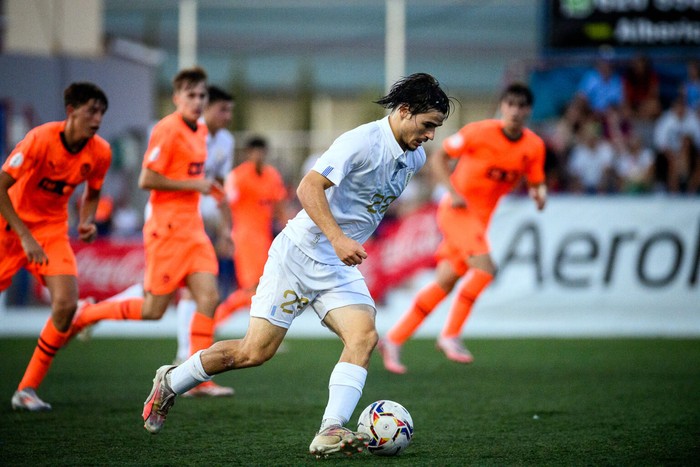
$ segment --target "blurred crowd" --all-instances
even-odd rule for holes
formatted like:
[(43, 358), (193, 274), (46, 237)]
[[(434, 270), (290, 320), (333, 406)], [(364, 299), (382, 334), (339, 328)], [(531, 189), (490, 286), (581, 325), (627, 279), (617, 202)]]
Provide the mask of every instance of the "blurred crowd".
[(611, 57), (600, 56), (592, 67), (583, 76), (575, 93), (561, 115), (534, 128), (546, 141), (548, 150), (547, 165), (548, 182), (551, 191), (587, 194), (644, 193), (696, 194), (700, 192), (700, 60), (687, 61), (685, 77), (678, 83), (670, 83), (675, 91), (670, 99), (663, 99), (660, 90), (662, 83), (651, 59), (645, 55), (638, 55), (623, 64), (614, 62)]

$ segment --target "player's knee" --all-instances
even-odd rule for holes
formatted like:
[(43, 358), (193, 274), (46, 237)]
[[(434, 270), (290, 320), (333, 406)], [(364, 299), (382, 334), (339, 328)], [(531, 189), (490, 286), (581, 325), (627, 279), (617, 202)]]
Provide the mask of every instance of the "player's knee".
[(70, 326), (77, 307), (77, 302), (69, 298), (55, 298), (52, 302), (52, 318), (55, 328), (61, 332), (66, 331)]
[(346, 346), (354, 353), (362, 355), (370, 355), (378, 341), (378, 334), (375, 328), (364, 332), (355, 334), (346, 339)]

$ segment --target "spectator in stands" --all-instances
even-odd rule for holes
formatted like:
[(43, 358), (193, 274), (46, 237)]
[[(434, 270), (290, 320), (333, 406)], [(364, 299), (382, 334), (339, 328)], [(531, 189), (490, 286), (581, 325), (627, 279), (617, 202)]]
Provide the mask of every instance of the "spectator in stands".
[(624, 101), (624, 97), (623, 82), (621, 76), (615, 70), (611, 58), (606, 55), (602, 55), (596, 60), (594, 68), (585, 73), (579, 84), (576, 95), (585, 98), (588, 103), (595, 113), (602, 116), (611, 106), (621, 106)]
[(601, 125), (592, 121), (585, 124), (579, 133), (579, 140), (572, 150), (568, 166), (571, 183), (571, 191), (579, 193), (593, 194), (613, 191), (614, 174), (613, 167), (615, 153), (612, 145), (602, 137)]
[(619, 191), (626, 193), (643, 193), (648, 192), (652, 189), (654, 174), (654, 154), (651, 148), (643, 145), (641, 137), (637, 133), (633, 133), (627, 137), (625, 142), (620, 149), (615, 164), (615, 170), (619, 184)]
[(682, 92), (685, 97), (687, 106), (700, 116), (700, 60), (693, 59), (687, 62), (687, 74), (685, 79), (682, 84)]
[(657, 153), (656, 164), (657, 180), (664, 191), (676, 193), (688, 188), (694, 163), (693, 158), (700, 147), (700, 119), (687, 105), (685, 96), (681, 93), (674, 100), (670, 109), (664, 112), (656, 123), (654, 131), (654, 148)]
[(624, 99), (625, 104), (631, 112), (631, 116), (636, 120), (653, 120), (657, 118), (661, 112), (660, 89), (660, 82), (659, 77), (655, 70), (649, 57), (643, 54), (637, 54), (631, 61), (623, 75)]

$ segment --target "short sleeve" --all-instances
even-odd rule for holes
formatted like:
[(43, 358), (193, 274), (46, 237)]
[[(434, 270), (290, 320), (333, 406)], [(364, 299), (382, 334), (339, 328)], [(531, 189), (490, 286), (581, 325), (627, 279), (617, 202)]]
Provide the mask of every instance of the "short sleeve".
[(32, 167), (34, 166), (36, 159), (36, 154), (40, 152), (38, 146), (39, 142), (34, 131), (30, 131), (23, 140), (18, 143), (8, 157), (2, 166), (2, 170), (7, 173), (13, 178), (17, 180)]
[(364, 162), (369, 152), (367, 146), (366, 140), (351, 137), (348, 132), (337, 139), (321, 157), (317, 160), (312, 169), (325, 177), (337, 186), (348, 173), (355, 167), (361, 166)]
[(156, 125), (149, 140), (149, 144), (145, 154), (142, 166), (161, 174), (165, 173), (168, 166), (170, 165), (172, 157), (172, 147), (173, 143), (171, 133), (166, 125)]

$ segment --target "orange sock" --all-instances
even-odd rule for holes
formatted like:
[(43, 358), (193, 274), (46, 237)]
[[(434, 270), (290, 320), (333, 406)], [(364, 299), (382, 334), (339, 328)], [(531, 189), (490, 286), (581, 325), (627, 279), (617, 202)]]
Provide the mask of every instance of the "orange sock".
[(200, 350), (206, 349), (213, 344), (214, 326), (214, 319), (206, 316), (197, 311), (194, 314), (191, 325), (190, 348), (190, 353), (191, 355)]
[(142, 316), (143, 298), (134, 298), (118, 301), (105, 301), (94, 304), (85, 305), (74, 321), (73, 326), (78, 331), (86, 326), (90, 325), (102, 320), (141, 320)]
[(446, 296), (447, 292), (436, 283), (434, 282), (429, 284), (419, 291), (415, 298), (411, 307), (393, 327), (387, 334), (386, 338), (394, 344), (401, 345), (411, 337), (424, 320), (433, 310)]
[(235, 312), (241, 308), (250, 305), (252, 297), (254, 293), (251, 289), (238, 289), (230, 294), (217, 308), (215, 314), (215, 325), (217, 326), (232, 315)]
[(18, 391), (28, 387), (37, 389), (45, 377), (58, 350), (65, 345), (70, 335), (68, 331), (61, 334), (55, 327), (50, 316), (49, 317), (39, 337), (37, 345), (23, 377), (18, 386)]
[(493, 279), (492, 275), (480, 269), (472, 268), (466, 273), (464, 282), (461, 285), (458, 290), (457, 296), (449, 312), (447, 320), (441, 334), (441, 337), (450, 338), (459, 336), (472, 308), (473, 304), (481, 293)]

